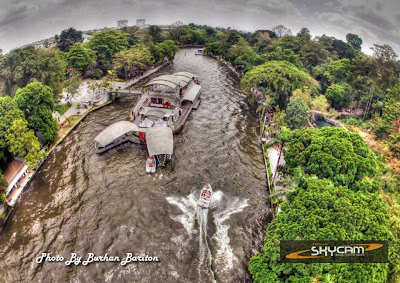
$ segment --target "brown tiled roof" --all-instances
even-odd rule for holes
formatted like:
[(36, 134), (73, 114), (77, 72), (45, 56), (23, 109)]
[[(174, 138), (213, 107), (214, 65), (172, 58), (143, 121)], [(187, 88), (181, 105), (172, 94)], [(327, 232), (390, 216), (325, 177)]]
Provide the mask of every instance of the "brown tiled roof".
[(10, 163), (9, 163), (7, 168), (4, 173), (4, 176), (7, 182), (10, 183), (15, 176), (24, 168), (24, 163), (20, 161), (14, 160)]

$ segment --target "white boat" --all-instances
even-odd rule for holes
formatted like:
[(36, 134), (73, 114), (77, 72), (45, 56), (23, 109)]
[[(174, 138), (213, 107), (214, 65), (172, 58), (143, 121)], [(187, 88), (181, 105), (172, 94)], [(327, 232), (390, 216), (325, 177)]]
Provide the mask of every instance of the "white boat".
[(206, 184), (208, 185), (204, 186), (200, 194), (200, 197), (198, 201), (198, 205), (202, 208), (205, 209), (209, 208), (209, 207), (211, 200), (212, 192), (212, 188), (210, 184)]
[(195, 55), (204, 55), (204, 50), (202, 49), (198, 49), (195, 53)]
[(146, 173), (155, 173), (156, 171), (156, 162), (154, 156), (151, 156), (150, 158), (149, 156), (146, 162)]

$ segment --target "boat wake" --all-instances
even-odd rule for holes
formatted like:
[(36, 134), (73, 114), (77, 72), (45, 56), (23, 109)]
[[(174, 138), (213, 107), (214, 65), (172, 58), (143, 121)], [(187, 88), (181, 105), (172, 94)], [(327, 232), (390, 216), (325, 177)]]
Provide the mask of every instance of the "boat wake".
[[(182, 258), (183, 254), (188, 250), (188, 244), (195, 234), (198, 234), (198, 241), (199, 245), (198, 252), (198, 262), (197, 266), (198, 270), (199, 278), (204, 280), (206, 278), (215, 282), (214, 271), (212, 267), (214, 262), (216, 273), (223, 272), (232, 268), (235, 257), (231, 248), (228, 233), (230, 226), (225, 223), (232, 214), (240, 212), (248, 205), (247, 200), (241, 200), (237, 198), (231, 199), (223, 202), (224, 195), (222, 191), (217, 191), (213, 193), (211, 203), (209, 209), (203, 209), (197, 205), (198, 195), (198, 191), (194, 191), (189, 195), (185, 197), (167, 197), (167, 202), (179, 208), (182, 214), (170, 217), (174, 220), (182, 224), (187, 233), (187, 236), (179, 235), (171, 238), (171, 241), (175, 243), (177, 248), (176, 254), (178, 258)], [(214, 235), (210, 238), (207, 233), (208, 223), (208, 213), (212, 218), (216, 229)], [(208, 241), (212, 240), (215, 245), (215, 258), (213, 258)]]

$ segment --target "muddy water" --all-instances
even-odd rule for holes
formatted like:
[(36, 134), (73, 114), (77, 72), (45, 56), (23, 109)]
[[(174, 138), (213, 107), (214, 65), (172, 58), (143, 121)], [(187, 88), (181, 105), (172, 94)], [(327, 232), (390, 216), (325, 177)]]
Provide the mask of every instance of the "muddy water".
[[(172, 162), (164, 169), (148, 176), (145, 172), (146, 149), (142, 146), (128, 144), (101, 155), (94, 154), (94, 137), (110, 124), (127, 118), (127, 114), (135, 101), (135, 97), (123, 97), (111, 105), (90, 114), (55, 150), (31, 182), (18, 207), (0, 238), (0, 281), (63, 282), (213, 282), (244, 282), (250, 280), (247, 270), (248, 259), (261, 247), (265, 224), (270, 216), (270, 210), (266, 203), (265, 176), (261, 150), (256, 137), (257, 121), (253, 110), (248, 107), (244, 95), (239, 92), (237, 80), (229, 70), (214, 59), (195, 55), (192, 49), (178, 51), (174, 63), (157, 74), (187, 71), (198, 74), (202, 85), (202, 102), (198, 110), (192, 113), (181, 133), (175, 136), (175, 149)], [(122, 267), (118, 262), (95, 262), (88, 265), (66, 266), (64, 262), (46, 262), (38, 265), (35, 260), (43, 251), (68, 259), (73, 251), (85, 259), (88, 252), (98, 255), (119, 256), (123, 260), (128, 252), (137, 255), (158, 256), (159, 262), (132, 263)], [(214, 188), (212, 207), (207, 211), (198, 210), (196, 203), (201, 187), (209, 182)]]

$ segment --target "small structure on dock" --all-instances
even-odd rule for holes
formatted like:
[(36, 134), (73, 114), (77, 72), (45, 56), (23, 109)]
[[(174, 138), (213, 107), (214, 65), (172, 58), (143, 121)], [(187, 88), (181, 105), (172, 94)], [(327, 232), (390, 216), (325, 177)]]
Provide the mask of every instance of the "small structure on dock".
[(141, 129), (135, 124), (128, 121), (120, 121), (109, 126), (105, 129), (99, 134), (95, 138), (95, 148), (97, 153), (101, 153), (126, 142), (141, 143), (140, 139), (135, 133), (145, 132), (147, 129)]

